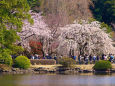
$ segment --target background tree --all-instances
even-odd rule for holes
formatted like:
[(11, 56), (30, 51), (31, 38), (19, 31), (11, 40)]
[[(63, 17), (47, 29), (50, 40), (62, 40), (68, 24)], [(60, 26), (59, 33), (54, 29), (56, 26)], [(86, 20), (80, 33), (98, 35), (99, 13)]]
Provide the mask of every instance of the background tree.
[(32, 20), (33, 18), (34, 24), (32, 25), (25, 20), (24, 22), (23, 29), (20, 33), (17, 34), (19, 34), (21, 39), (20, 44), (22, 46), (24, 46), (22, 47), (28, 51), (28, 52), (32, 52), (32, 48), (31, 50), (30, 45), (29, 43), (31, 40), (35, 40), (37, 42), (41, 42), (43, 47), (43, 50), (45, 54), (48, 53), (49, 41), (50, 38), (51, 40), (51, 31), (48, 26), (45, 22), (43, 16), (42, 18), (41, 14), (33, 12), (30, 12), (31, 16)]
[(29, 43), (30, 46), (32, 51), (32, 54), (35, 54), (33, 55), (37, 54), (43, 57), (44, 55), (43, 46), (41, 42), (39, 42), (31, 40)]
[(31, 17), (28, 13), (29, 9), (30, 9), (28, 4), (27, 1), (28, 0), (0, 0), (0, 53), (2, 54), (3, 52), (7, 52), (9, 55), (14, 54), (16, 54), (18, 51), (23, 50), (21, 47), (16, 45), (15, 42), (21, 38), (17, 35), (17, 32), (20, 32), (22, 28), (23, 24), (23, 22), (21, 22), (25, 19), (28, 19), (30, 23), (31, 22), (32, 24), (32, 20)]
[(41, 4), (42, 0), (27, 0), (32, 10), (36, 12), (40, 12), (40, 8), (39, 8)]
[(115, 49), (113, 45), (112, 46), (113, 42), (110, 38), (108, 34), (103, 31), (103, 27), (102, 29), (100, 29), (101, 27), (100, 23), (96, 21), (92, 22), (89, 24), (88, 22), (84, 21), (83, 20), (81, 24), (79, 24), (76, 22), (75, 24), (71, 24), (67, 26), (63, 27), (60, 28), (60, 32), (61, 32), (60, 36), (58, 37), (59, 45), (56, 52), (57, 52), (59, 56), (60, 55), (69, 56), (71, 54), (72, 56), (72, 54), (76, 56), (88, 54), (86, 55), (102, 55), (104, 52), (104, 54), (115, 53), (114, 51)]
[(115, 0), (92, 0), (94, 5), (95, 6), (91, 6), (91, 9), (93, 13), (95, 18), (99, 21), (104, 22), (107, 24), (115, 23)]

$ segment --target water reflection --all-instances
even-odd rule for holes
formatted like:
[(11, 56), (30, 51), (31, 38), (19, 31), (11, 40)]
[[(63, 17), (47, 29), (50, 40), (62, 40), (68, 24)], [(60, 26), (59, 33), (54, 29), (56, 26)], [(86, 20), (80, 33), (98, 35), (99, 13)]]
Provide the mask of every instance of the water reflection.
[(73, 75), (54, 75), (56, 74), (48, 75), (41, 75), (35, 74), (19, 75), (0, 75), (0, 86), (115, 86), (115, 74), (109, 75), (94, 75), (90, 73), (89, 74), (85, 74)]

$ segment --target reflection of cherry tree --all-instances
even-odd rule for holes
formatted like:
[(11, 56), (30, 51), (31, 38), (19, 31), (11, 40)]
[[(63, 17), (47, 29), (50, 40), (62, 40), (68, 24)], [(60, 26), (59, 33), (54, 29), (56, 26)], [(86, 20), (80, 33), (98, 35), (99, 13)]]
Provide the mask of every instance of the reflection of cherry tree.
[[(72, 50), (74, 51), (72, 52), (79, 52), (76, 54), (83, 54), (81, 55), (88, 54), (98, 54), (98, 55), (103, 53), (107, 54), (111, 53), (115, 54), (115, 49), (112, 45), (112, 41), (109, 37), (109, 35), (104, 32), (104, 31), (100, 29), (100, 25), (99, 22), (93, 22), (90, 24), (88, 24), (88, 23), (84, 21), (84, 23), (82, 24), (74, 23), (76, 24), (71, 24), (61, 28), (61, 32), (62, 32), (59, 38), (60, 42), (58, 49), (58, 53), (66, 55), (69, 55), (69, 51)], [(71, 41), (72, 43), (69, 42)]]

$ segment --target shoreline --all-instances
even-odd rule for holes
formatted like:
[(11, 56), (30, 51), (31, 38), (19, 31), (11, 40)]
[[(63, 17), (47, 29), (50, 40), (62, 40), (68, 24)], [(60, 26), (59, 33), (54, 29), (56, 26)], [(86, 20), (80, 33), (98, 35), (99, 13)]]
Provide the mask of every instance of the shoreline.
[(29, 74), (27, 73), (36, 74), (53, 74), (51, 73), (56, 74), (72, 74), (87, 73), (115, 73), (115, 64), (112, 64), (113, 69), (112, 69), (108, 71), (95, 71), (92, 69), (93, 65), (94, 64), (90, 64), (86, 65), (75, 65), (75, 67), (73, 68), (64, 68), (60, 66), (62, 65), (30, 65), (32, 66), (28, 69), (13, 68), (10, 69), (12, 70), (0, 70), (0, 73), (11, 74)]

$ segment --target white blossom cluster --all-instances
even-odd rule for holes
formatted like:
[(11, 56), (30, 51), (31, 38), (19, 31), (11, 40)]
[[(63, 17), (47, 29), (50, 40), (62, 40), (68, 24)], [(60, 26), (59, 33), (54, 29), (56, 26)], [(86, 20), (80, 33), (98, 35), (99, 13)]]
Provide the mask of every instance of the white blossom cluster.
[(113, 47), (111, 38), (110, 38), (108, 34), (106, 33), (101, 29), (99, 28), (101, 27), (99, 22), (95, 21), (90, 23), (84, 21), (82, 22), (84, 23), (80, 24), (76, 22), (74, 22), (74, 24), (67, 25), (64, 27), (59, 28), (61, 29), (61, 34), (58, 39), (60, 42), (58, 49), (58, 53), (61, 53), (63, 55), (69, 55), (70, 51), (70, 50), (74, 50), (74, 53), (79, 54), (81, 53), (86, 54), (94, 54), (92, 55), (97, 54), (95, 55), (100, 54), (104, 54), (102, 53), (107, 54), (115, 54), (115, 47)]
[(27, 21), (29, 20), (25, 20), (23, 21), (24, 23), (23, 27), (22, 32), (18, 33), (20, 35), (21, 39), (21, 45), (25, 48), (29, 48), (29, 43), (27, 42), (29, 42), (31, 37), (33, 38), (30, 40), (34, 40), (39, 41), (36, 39), (42, 38), (40, 37), (47, 38), (45, 39), (51, 38), (51, 32), (47, 25), (44, 21), (43, 16), (42, 18), (41, 13), (36, 13), (30, 12), (31, 16), (32, 20), (33, 18), (34, 24), (31, 24)]
[[(102, 54), (102, 53), (107, 54), (115, 54), (115, 49), (112, 44), (113, 44), (111, 39), (108, 34), (103, 31), (105, 30), (100, 29), (100, 23), (96, 21), (89, 23), (83, 19), (82, 24), (80, 24), (77, 22), (76, 21), (72, 24), (67, 25), (63, 27), (59, 27), (59, 29), (57, 30), (59, 37), (55, 40), (53, 40), (53, 43), (49, 43), (49, 39), (50, 41), (52, 35), (51, 34), (51, 30), (46, 23), (45, 23), (43, 18), (40, 13), (30, 13), (34, 21), (34, 24), (32, 25), (25, 20), (24, 23), (23, 29), (21, 33), (19, 33), (23, 46), (29, 47), (28, 46), (28, 40), (25, 39), (33, 34), (37, 36), (39, 39), (39, 37), (43, 37), (45, 38), (44, 51), (46, 50), (47, 51), (46, 49), (50, 49), (49, 46), (53, 48), (55, 45), (55, 51), (52, 51), (60, 55), (64, 55), (69, 56), (71, 49), (73, 53), (74, 52), (75, 55), (77, 55), (81, 53), (84, 54)], [(57, 46), (59, 47), (56, 47)]]

